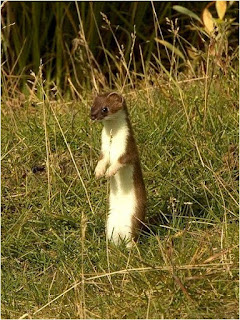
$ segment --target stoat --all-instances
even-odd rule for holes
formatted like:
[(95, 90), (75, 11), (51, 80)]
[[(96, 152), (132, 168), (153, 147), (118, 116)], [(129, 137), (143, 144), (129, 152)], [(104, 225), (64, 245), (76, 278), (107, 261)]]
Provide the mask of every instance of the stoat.
[(96, 97), (91, 108), (91, 119), (94, 120), (102, 121), (104, 125), (102, 132), (101, 154), (95, 170), (96, 177), (99, 178), (103, 176), (110, 177), (109, 212), (106, 227), (107, 239), (113, 241), (116, 245), (123, 239), (127, 240), (128, 244), (133, 240), (137, 240), (138, 231), (144, 221), (145, 216), (146, 198), (146, 194), (137, 147), (134, 136), (125, 100), (118, 94), (113, 92), (99, 95)]

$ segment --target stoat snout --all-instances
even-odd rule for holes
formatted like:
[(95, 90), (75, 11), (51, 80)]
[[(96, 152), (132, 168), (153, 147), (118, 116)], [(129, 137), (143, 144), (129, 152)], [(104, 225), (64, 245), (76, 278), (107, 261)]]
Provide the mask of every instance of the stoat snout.
[(91, 108), (91, 119), (100, 121), (103, 120), (110, 120), (114, 119), (117, 113), (124, 108), (124, 105), (122, 97), (116, 93), (112, 92), (114, 93), (109, 93), (97, 96), (94, 101), (93, 105)]

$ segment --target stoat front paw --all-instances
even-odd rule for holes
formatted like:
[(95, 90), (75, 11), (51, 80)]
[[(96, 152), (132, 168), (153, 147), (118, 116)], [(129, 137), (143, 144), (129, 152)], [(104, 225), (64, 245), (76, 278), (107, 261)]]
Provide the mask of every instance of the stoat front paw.
[(110, 177), (115, 175), (120, 168), (120, 166), (118, 165), (111, 165), (108, 169), (106, 173), (106, 177)]
[(100, 178), (100, 177), (104, 176), (104, 175), (106, 171), (106, 163), (103, 161), (99, 161), (95, 169), (95, 174), (96, 178)]

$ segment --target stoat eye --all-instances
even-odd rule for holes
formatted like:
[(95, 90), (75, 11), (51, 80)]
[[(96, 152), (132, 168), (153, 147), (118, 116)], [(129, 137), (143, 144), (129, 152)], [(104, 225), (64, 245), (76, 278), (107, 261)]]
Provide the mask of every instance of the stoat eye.
[(101, 114), (106, 114), (109, 110), (109, 108), (107, 107), (103, 107), (101, 111), (103, 113)]

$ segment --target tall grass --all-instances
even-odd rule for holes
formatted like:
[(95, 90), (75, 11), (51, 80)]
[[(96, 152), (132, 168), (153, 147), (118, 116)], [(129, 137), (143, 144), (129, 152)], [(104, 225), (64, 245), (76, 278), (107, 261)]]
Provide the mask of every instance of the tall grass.
[[(168, 32), (169, 27), (165, 22), (166, 16), (172, 20), (177, 17), (182, 37), (198, 50), (199, 34), (195, 32), (190, 32), (186, 25), (193, 22), (186, 16), (175, 11), (171, 2), (118, 2), (114, 3), (102, 2), (52, 2), (5, 2), (2, 11), (2, 48), (3, 74), (7, 81), (17, 80), (17, 87), (24, 88), (31, 71), (37, 73), (42, 58), (44, 76), (48, 84), (52, 81), (51, 88), (57, 85), (58, 90), (69, 93), (69, 77), (79, 92), (84, 88), (92, 86), (89, 75), (94, 71), (95, 77), (101, 86), (108, 86), (113, 87), (115, 83), (124, 81), (126, 69), (122, 70), (122, 62), (128, 66), (131, 73), (131, 78), (135, 77), (134, 82), (141, 78), (143, 58), (146, 69), (156, 67), (154, 55), (161, 61), (166, 68), (173, 63), (170, 57), (173, 53), (165, 46), (155, 42), (155, 37), (172, 43), (172, 35)], [(204, 2), (186, 3), (181, 4), (192, 10), (199, 15), (205, 6)], [(228, 9), (229, 18), (234, 18), (237, 14), (237, 3)], [(233, 39), (237, 39), (235, 26), (231, 25), (231, 33), (235, 32)], [(186, 43), (182, 41), (182, 45), (186, 48)], [(233, 41), (231, 46), (236, 47)]]

